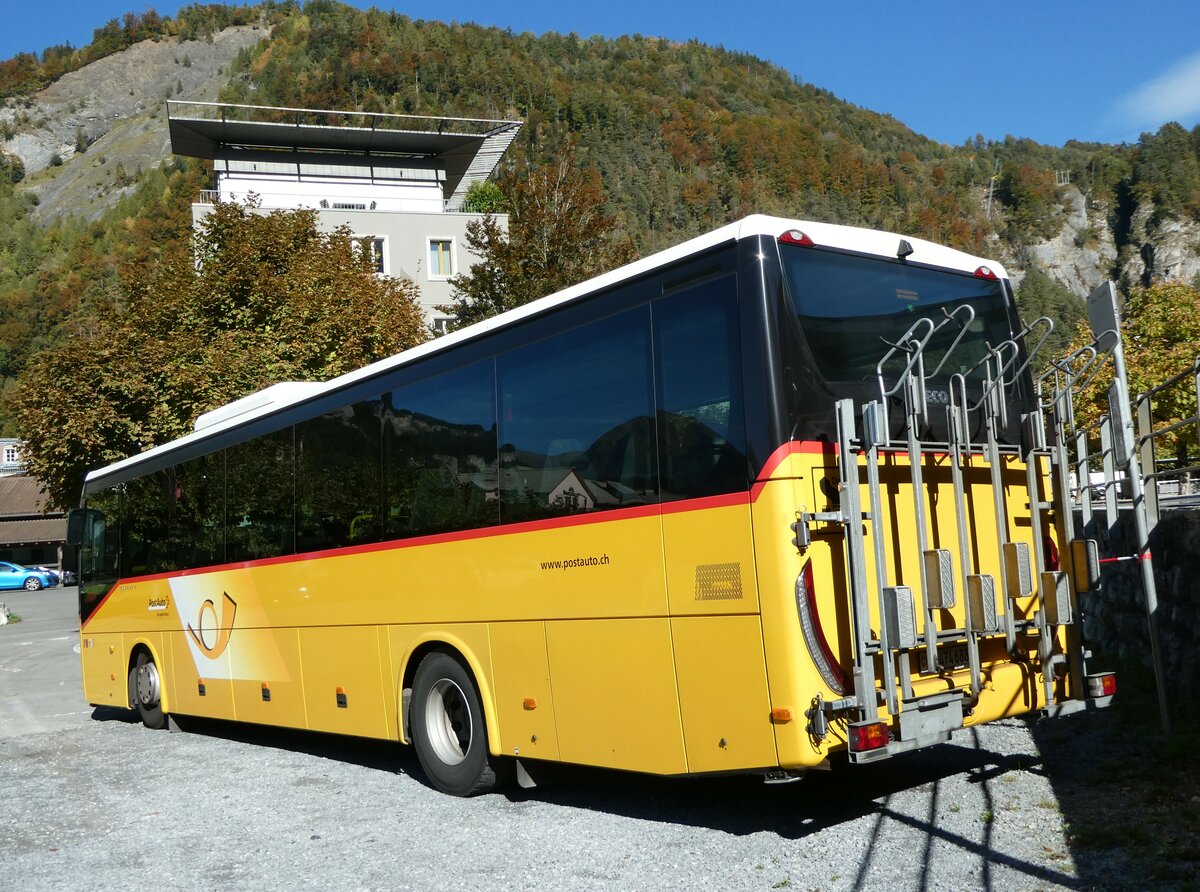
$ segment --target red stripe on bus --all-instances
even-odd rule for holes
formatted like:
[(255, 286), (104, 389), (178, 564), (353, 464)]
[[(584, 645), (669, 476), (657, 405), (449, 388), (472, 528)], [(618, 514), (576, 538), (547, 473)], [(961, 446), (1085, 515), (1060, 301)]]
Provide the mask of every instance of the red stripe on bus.
[(93, 609), (81, 628), (85, 628), (119, 586), (136, 582), (145, 582), (241, 569), (250, 569), (281, 564), (480, 539), (665, 515), (751, 504), (759, 497), (768, 477), (792, 454), (835, 454), (836, 446), (830, 443), (814, 441), (786, 443), (771, 454), (750, 490), (718, 495), (561, 517), (507, 524), (489, 528), (477, 528), (388, 541), (208, 566), (120, 579)]

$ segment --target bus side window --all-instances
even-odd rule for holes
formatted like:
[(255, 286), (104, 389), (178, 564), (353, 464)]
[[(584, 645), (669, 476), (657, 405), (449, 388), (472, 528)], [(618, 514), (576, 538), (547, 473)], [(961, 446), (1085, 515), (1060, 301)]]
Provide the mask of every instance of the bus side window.
[(657, 476), (653, 459), (653, 404), (648, 305), (644, 305), (511, 350), (497, 359), (501, 410), (499, 485), (502, 523), (657, 503)]
[(226, 451), (226, 560), (232, 562), (251, 560), (295, 553), (294, 487), (294, 429), (290, 427), (229, 447)]
[(296, 427), (296, 521), (297, 551), (302, 552), (374, 542), (379, 539), (379, 517), (381, 497), (381, 400), (375, 399), (349, 405), (301, 423)]
[(223, 453), (214, 453), (178, 464), (173, 469), (174, 477), (173, 498), (169, 517), (171, 550), (175, 570), (221, 564), (225, 559), (224, 523), (224, 493), (225, 481)]
[(659, 461), (663, 501), (699, 497), (745, 490), (748, 485), (744, 412), (743, 408), (736, 277), (731, 274), (661, 298), (653, 304), (656, 368), (656, 401), (658, 412)]
[(488, 359), (401, 387), (384, 395), (385, 537), (398, 538), (494, 526), (498, 521), (496, 464), (497, 458), (494, 362)]
[(122, 500), (121, 547), (121, 577), (148, 575), (173, 569), (168, 546), (168, 520), (170, 507), (171, 475), (167, 468), (130, 481), (125, 486)]

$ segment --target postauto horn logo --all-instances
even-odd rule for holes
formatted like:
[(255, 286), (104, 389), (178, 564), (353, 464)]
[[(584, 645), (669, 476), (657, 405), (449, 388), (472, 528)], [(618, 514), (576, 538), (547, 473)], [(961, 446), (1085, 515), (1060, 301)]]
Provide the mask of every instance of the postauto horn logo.
[(200, 605), (195, 627), (189, 623), (186, 628), (198, 648), (210, 659), (218, 659), (228, 646), (237, 609), (237, 603), (226, 592), (222, 592), (222, 608), (219, 614), (213, 599), (207, 599)]

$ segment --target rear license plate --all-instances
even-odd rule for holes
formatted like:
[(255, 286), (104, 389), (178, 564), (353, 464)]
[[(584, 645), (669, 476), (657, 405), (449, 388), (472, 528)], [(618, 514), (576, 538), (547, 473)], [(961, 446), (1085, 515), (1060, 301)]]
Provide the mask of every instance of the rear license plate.
[(953, 670), (965, 668), (969, 665), (968, 651), (966, 643), (941, 644), (938, 648), (938, 662), (943, 670)]

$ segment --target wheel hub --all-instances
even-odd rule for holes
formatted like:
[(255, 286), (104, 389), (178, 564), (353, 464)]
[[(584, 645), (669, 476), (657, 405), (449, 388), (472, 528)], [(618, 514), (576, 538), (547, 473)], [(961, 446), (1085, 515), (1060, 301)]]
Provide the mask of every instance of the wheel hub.
[(156, 706), (159, 700), (159, 678), (155, 664), (150, 661), (139, 666), (136, 673), (136, 689), (138, 700), (143, 707), (152, 708)]
[(457, 765), (465, 759), (472, 740), (471, 714), (463, 691), (453, 680), (443, 678), (433, 685), (426, 706), (426, 726), (429, 731), (430, 743), (437, 757), (446, 765)]

